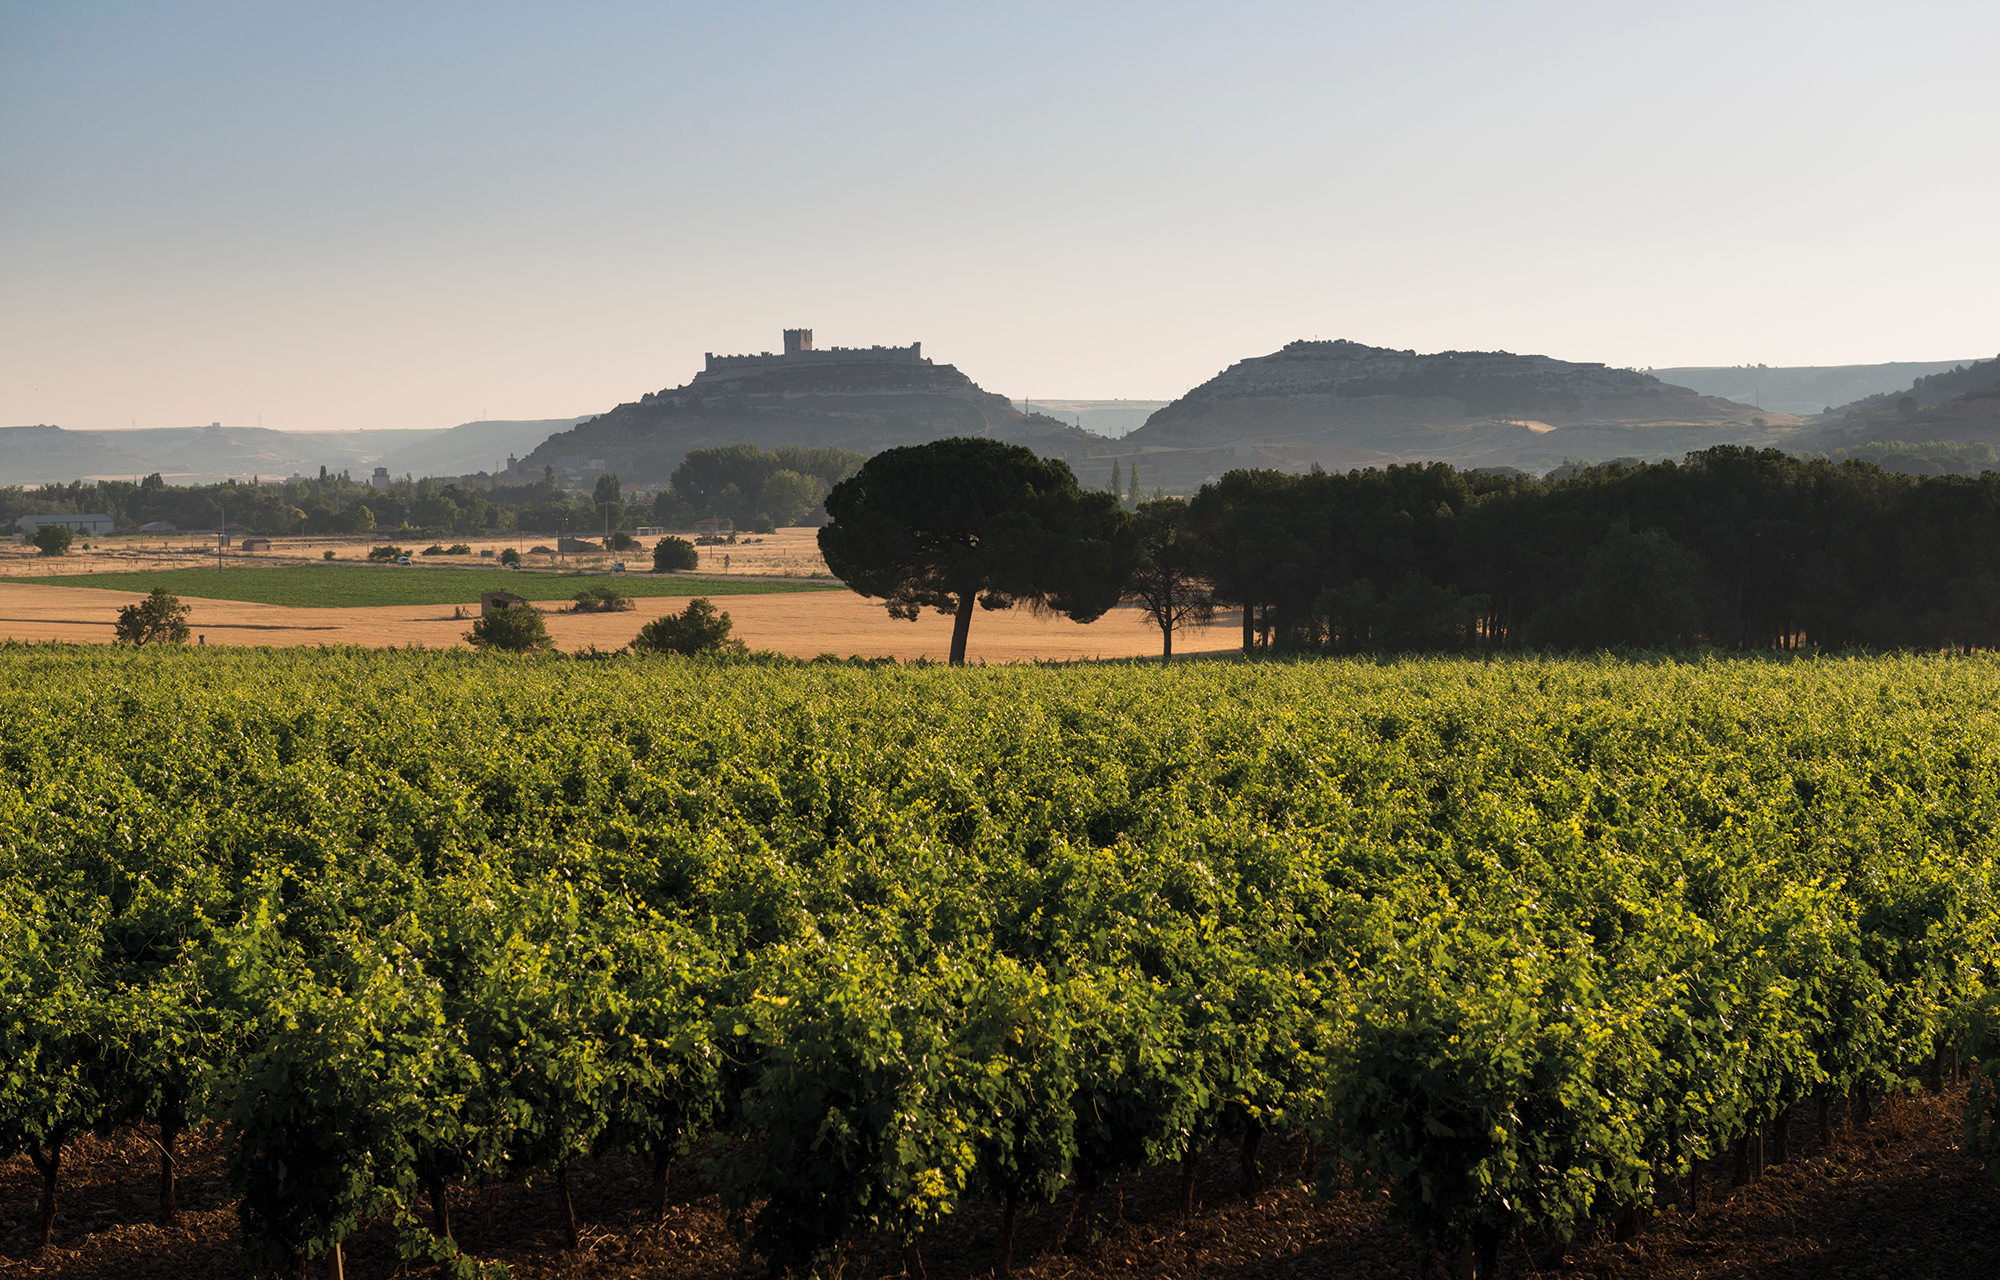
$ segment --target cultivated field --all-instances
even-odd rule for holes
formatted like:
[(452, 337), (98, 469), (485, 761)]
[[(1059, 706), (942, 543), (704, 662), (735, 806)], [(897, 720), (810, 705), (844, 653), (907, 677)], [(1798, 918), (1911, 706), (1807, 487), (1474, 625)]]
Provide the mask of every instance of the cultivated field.
[[(948, 656), (951, 619), (929, 612), (913, 624), (889, 619), (882, 605), (843, 589), (813, 589), (766, 582), (671, 577), (656, 585), (679, 592), (639, 598), (633, 611), (610, 614), (560, 613), (582, 586), (606, 583), (624, 590), (646, 583), (651, 575), (576, 578), (524, 573), (506, 575), (505, 587), (535, 600), (559, 649), (615, 649), (629, 643), (643, 623), (664, 613), (681, 611), (690, 596), (707, 595), (732, 617), (736, 635), (750, 647), (803, 658), (823, 654), (942, 661)], [(460, 644), (479, 603), (473, 589), (438, 603), (365, 607), (299, 607), (183, 596), (191, 626), (206, 644), (277, 646), (345, 644), (447, 648)], [(978, 613), (971, 631), (967, 660), (978, 663), (1158, 656), (1161, 634), (1136, 608), (1117, 608), (1096, 622), (1082, 626), (1060, 618), (1035, 618), (1027, 609)], [(109, 643), (119, 608), (144, 598), (142, 592), (99, 589), (92, 578), (0, 583), (0, 639)], [(1239, 615), (1224, 615), (1215, 624), (1176, 635), (1176, 655), (1234, 650), (1240, 643)], [(383, 583), (444, 581), (473, 583), (491, 574), (440, 570), (410, 578), (412, 571), (377, 568), (351, 571), (378, 576)], [(764, 587), (760, 594), (730, 594), (747, 587)]]
[(808, 583), (765, 577), (706, 577), (698, 575), (463, 568), (430, 570), (381, 563), (364, 565), (324, 564), (142, 570), (47, 577), (14, 576), (0, 579), (0, 583), (145, 593), (157, 587), (179, 597), (311, 608), (477, 604), (482, 592), (505, 591), (536, 600), (565, 600), (590, 587), (609, 586), (633, 598), (750, 595), (840, 590), (836, 583)]
[[(124, 570), (206, 566), (213, 570), (218, 557), (215, 539), (186, 534), (151, 537), (125, 534), (102, 537), (80, 536), (68, 554), (47, 558), (26, 544), (0, 543), (0, 575), (85, 574)], [(423, 536), (387, 540), (412, 554), (414, 568), (462, 568), (483, 563), (490, 568), (502, 550), (518, 550), (528, 568), (608, 571), (618, 561), (635, 571), (650, 569), (653, 538), (642, 539), (646, 550), (622, 552), (540, 553), (534, 547), (556, 547), (555, 535), (510, 535), (499, 537), (449, 535), (436, 540), (444, 546), (464, 543), (470, 552), (460, 556), (423, 556), (418, 554), (434, 542)], [(812, 578), (830, 576), (817, 548), (817, 528), (791, 527), (766, 535), (743, 535), (736, 544), (700, 548), (702, 573), (734, 576)], [(368, 537), (275, 537), (269, 551), (244, 552), (239, 543), (220, 554), (228, 565), (319, 564), (330, 550), (336, 563), (366, 562), (369, 550), (384, 541)]]

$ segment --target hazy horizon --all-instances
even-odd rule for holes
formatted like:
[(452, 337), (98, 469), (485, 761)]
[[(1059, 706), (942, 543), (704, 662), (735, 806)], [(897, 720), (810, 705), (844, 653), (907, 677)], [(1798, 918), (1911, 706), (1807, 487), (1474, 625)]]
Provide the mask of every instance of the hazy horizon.
[(1639, 368), (1873, 364), (2000, 348), (1986, 305), (2000, 276), (1989, 224), (2000, 181), (1978, 158), (1996, 120), (1983, 57), (2000, 25), (1990, 7), (1749, 5), (1638, 13), (1589, 7), (1141, 6), (954, 11), (891, 5), (851, 9), (356, 5), (314, 12), (255, 7), (17, 4), (0, 13), (0, 422), (94, 430), (229, 423), (287, 430), (412, 429), (595, 413), (690, 377), (704, 354), (775, 349), (783, 326), (812, 326), (821, 346), (911, 342), (1010, 399), (1043, 401), (1050, 386), (1098, 400), (1171, 400), (1233, 362), (1312, 336), (1423, 350), (1496, 348)]

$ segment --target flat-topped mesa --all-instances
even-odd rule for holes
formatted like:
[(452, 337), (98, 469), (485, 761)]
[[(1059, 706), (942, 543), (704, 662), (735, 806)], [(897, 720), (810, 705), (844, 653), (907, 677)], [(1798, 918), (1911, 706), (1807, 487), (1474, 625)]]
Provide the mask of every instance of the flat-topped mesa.
[(705, 353), (706, 368), (694, 377), (690, 385), (712, 383), (744, 376), (803, 367), (836, 364), (897, 364), (918, 365), (931, 363), (921, 356), (921, 343), (913, 343), (906, 347), (833, 348), (815, 351), (810, 328), (783, 330), (784, 350), (780, 353), (765, 352), (753, 355), (721, 355)]

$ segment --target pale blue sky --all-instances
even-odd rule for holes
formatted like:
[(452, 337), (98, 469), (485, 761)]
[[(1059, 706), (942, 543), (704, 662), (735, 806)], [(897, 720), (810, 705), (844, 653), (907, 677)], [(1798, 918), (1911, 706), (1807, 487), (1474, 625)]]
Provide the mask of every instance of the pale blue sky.
[(1424, 349), (1498, 347), (1622, 365), (1842, 363), (1989, 355), (1999, 350), (2000, 96), (1991, 68), (2000, 8), (1991, 4), (1359, 5), (288, 5), (0, 3), (0, 426), (43, 421), (81, 428), (221, 421), (300, 429), (444, 426), (479, 415), (524, 418), (590, 413), (690, 377), (704, 353), (775, 348), (782, 326), (812, 326), (821, 345), (911, 342), (1011, 397), (1172, 398), (1237, 359), (1313, 335)]

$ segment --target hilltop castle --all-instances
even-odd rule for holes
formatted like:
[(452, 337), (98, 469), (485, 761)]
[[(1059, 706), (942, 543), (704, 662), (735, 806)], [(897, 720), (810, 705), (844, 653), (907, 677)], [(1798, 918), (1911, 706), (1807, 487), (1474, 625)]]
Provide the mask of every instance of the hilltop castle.
[(706, 368), (693, 379), (695, 383), (709, 382), (751, 374), (812, 365), (866, 363), (926, 364), (917, 342), (905, 347), (833, 348), (815, 351), (811, 329), (788, 329), (783, 331), (783, 352), (775, 354), (767, 351), (756, 355), (722, 355), (705, 352)]

